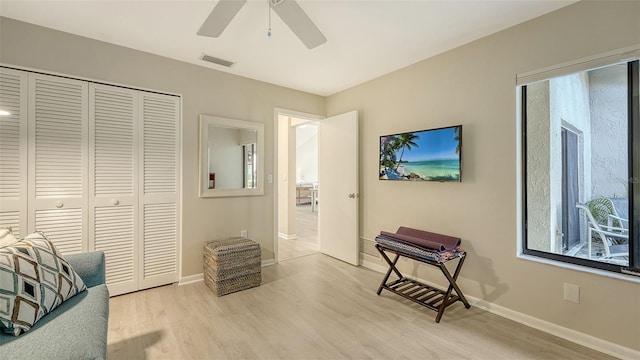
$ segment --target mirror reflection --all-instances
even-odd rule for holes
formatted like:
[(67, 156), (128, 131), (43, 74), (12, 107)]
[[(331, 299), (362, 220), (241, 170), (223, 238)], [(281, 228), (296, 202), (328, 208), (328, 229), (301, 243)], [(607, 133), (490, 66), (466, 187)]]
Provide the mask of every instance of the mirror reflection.
[(214, 125), (209, 125), (208, 138), (208, 155), (209, 161), (208, 166), (209, 180), (208, 189), (230, 189), (253, 188), (257, 188), (257, 165), (256, 161), (257, 153), (257, 131), (239, 128), (227, 128)]
[(221, 118), (208, 115), (200, 115), (200, 197), (240, 196), (263, 195), (262, 175), (264, 144), (264, 125), (260, 123), (231, 119)]

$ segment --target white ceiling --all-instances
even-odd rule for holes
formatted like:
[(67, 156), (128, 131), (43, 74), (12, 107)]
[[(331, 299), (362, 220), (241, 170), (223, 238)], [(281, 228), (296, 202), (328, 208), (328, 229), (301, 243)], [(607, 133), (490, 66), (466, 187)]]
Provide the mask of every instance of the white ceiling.
[[(485, 36), (573, 3), (577, 0), (411, 0), (298, 0), (299, 4), (328, 39), (326, 43), (312, 50), (307, 49), (273, 12), (271, 17), (273, 37), (267, 38), (268, 18), (268, 0), (249, 0), (219, 38), (199, 37), (196, 33), (218, 0), (104, 0), (64, 1), (0, 0), (0, 15), (11, 18), (199, 65), (234, 74), (320, 95), (327, 96)], [(235, 62), (230, 69), (199, 60), (203, 53)]]

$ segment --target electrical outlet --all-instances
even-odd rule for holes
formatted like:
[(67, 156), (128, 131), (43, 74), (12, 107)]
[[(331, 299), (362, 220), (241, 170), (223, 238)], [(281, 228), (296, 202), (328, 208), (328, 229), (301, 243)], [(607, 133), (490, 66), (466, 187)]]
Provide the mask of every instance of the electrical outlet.
[(268, 174), (267, 179), (267, 183), (271, 184), (272, 182), (273, 184), (273, 176), (272, 174)]
[(240, 236), (244, 238), (248, 238), (248, 230), (241, 230), (240, 235)]
[(574, 284), (564, 283), (564, 300), (579, 304), (580, 302), (580, 288), (579, 286)]

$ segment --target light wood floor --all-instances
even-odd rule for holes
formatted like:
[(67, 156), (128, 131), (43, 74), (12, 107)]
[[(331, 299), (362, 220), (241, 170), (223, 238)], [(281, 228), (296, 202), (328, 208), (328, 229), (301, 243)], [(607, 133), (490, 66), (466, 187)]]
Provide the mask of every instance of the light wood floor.
[(110, 300), (108, 356), (112, 359), (399, 359), (611, 359), (605, 355), (473, 307), (467, 310), (460, 302), (448, 308), (439, 324), (434, 323), (435, 313), (386, 291), (377, 297), (376, 291), (383, 274), (359, 267), (355, 267), (321, 254), (314, 254), (263, 268), (263, 283), (259, 287), (219, 297), (214, 296), (202, 282), (181, 286), (171, 285), (115, 297)]
[(300, 205), (296, 206), (296, 227), (297, 239), (290, 240), (278, 238), (278, 261), (282, 261), (318, 253), (318, 211), (312, 212), (310, 203), (307, 205)]

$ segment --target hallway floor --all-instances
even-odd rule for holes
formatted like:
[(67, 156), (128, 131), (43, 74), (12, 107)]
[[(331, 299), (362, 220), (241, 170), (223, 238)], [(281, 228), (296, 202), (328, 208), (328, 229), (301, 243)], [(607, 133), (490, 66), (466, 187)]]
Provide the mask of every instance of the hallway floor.
[(316, 207), (316, 211), (312, 213), (310, 204), (296, 206), (296, 225), (297, 239), (289, 240), (278, 238), (278, 261), (283, 261), (313, 254), (318, 253), (318, 207)]

